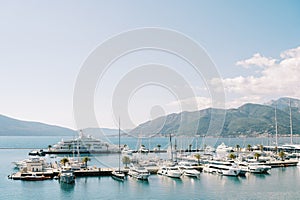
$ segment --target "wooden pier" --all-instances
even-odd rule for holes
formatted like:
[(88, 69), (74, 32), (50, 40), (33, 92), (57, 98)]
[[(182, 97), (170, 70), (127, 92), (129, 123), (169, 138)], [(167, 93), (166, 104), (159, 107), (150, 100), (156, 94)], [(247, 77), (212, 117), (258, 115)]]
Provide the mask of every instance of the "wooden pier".
[[(110, 176), (113, 169), (111, 168), (95, 168), (93, 169), (86, 169), (76, 170), (75, 169), (74, 174), (76, 177), (80, 177), (99, 176)], [(54, 170), (51, 172), (17, 172), (12, 174), (7, 177), (10, 179), (17, 180), (21, 180), (22, 178), (27, 176), (31, 176), (35, 174), (37, 176), (44, 176), (51, 177), (52, 180), (54, 177), (59, 175), (59, 171), (55, 170), (54, 172)]]
[(77, 177), (95, 176), (110, 176), (112, 171), (114, 170), (110, 168), (98, 168), (96, 169), (92, 169), (84, 170), (86, 169), (78, 170), (74, 171), (74, 175)]
[(266, 165), (273, 167), (271, 168), (284, 167), (297, 166), (298, 162), (298, 160), (285, 160), (281, 161), (269, 161), (263, 164)]

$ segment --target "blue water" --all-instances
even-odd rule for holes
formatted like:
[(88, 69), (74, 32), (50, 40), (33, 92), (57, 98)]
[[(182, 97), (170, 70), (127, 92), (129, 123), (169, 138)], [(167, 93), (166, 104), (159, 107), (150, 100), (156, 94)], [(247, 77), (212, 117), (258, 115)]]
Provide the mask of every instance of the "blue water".
[[(26, 182), (6, 179), (13, 171), (12, 161), (20, 160), (26, 158), (30, 149), (0, 149), (0, 199), (22, 199), (26, 200), (45, 199), (127, 199), (299, 199), (300, 195), (300, 167), (280, 168), (271, 169), (271, 175), (255, 175), (251, 174), (245, 177), (226, 177), (202, 173), (200, 179), (183, 178), (178, 180), (156, 175), (151, 175), (148, 182), (142, 182), (134, 180), (130, 178), (124, 182), (118, 182), (109, 177), (97, 177), (77, 178), (75, 185), (61, 185), (58, 181), (53, 180), (38, 182)], [(0, 137), (0, 148), (45, 148), (50, 144), (54, 144), (60, 140), (60, 137)], [(236, 145), (258, 144), (264, 142), (263, 144), (267, 145), (267, 139), (255, 138), (247, 139), (231, 138), (232, 139), (225, 138), (217, 141), (206, 139), (206, 143), (210, 145), (216, 145), (223, 141), (227, 144)], [(90, 165), (116, 165), (116, 155), (98, 155), (92, 158)], [(151, 139), (155, 142), (149, 142), (155, 147), (159, 142), (162, 146), (168, 143), (168, 138), (161, 138), (159, 139)], [(137, 141), (133, 139), (126, 138), (122, 139), (132, 148), (136, 145)], [(117, 138), (110, 138), (113, 142), (117, 142)], [(284, 143), (289, 139), (281, 139), (280, 141)]]

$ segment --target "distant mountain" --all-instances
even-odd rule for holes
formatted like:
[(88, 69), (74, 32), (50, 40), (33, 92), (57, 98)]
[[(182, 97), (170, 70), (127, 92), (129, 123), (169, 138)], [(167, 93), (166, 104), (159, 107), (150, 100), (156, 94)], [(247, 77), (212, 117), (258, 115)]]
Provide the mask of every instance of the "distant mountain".
[(53, 125), (44, 124), (44, 123), (25, 121), (19, 120), (4, 116), (5, 115), (0, 115), (0, 136), (71, 136), (77, 133), (73, 130), (66, 128)]
[[(90, 135), (98, 138), (102, 135), (107, 136), (118, 136), (119, 131), (118, 129), (102, 128), (85, 128), (87, 129), (83, 129), (83, 133), (86, 135)], [(124, 134), (123, 130), (122, 132), (121, 130), (121, 134)]]
[[(219, 135), (224, 136), (240, 136), (242, 135), (255, 136), (267, 133), (275, 134), (274, 107), (277, 106), (278, 134), (290, 134), (289, 109), (289, 98), (281, 98), (277, 100), (269, 102), (263, 105), (257, 104), (246, 104), (236, 109), (226, 109), (228, 110), (210, 108), (193, 112), (183, 112), (170, 114), (141, 124), (129, 132), (128, 130), (124, 130), (130, 135), (141, 136), (174, 134), (178, 133), (192, 135), (204, 135), (215, 136)], [(67, 136), (77, 136), (78, 132), (67, 128), (36, 122), (23, 121), (0, 115), (0, 136)], [(291, 99), (293, 123), (293, 134), (300, 134), (300, 100), (296, 99)], [(107, 136), (118, 136), (118, 129), (94, 128), (89, 128), (82, 131), (86, 134), (92, 135), (98, 138), (104, 138)], [(225, 125), (220, 129), (220, 123)]]
[[(268, 104), (270, 105), (250, 104), (246, 104), (236, 109), (230, 109), (224, 110), (211, 108), (193, 112), (189, 112), (175, 113), (146, 122), (141, 124), (129, 133), (133, 135), (144, 134), (152, 135), (157, 134), (185, 134), (196, 135), (194, 134), (203, 135), (207, 135), (214, 136), (218, 135), (227, 136), (238, 136), (242, 135), (255, 136), (267, 133), (271, 134), (275, 134), (275, 117), (273, 104), (277, 104), (277, 108), (278, 134), (290, 134), (289, 109), (288, 98), (283, 98)], [(293, 123), (293, 133), (300, 134), (300, 100), (295, 99), (291, 99)], [(223, 130), (218, 130), (218, 124), (222, 124), (224, 122)], [(213, 115), (213, 120), (210, 126), (210, 122)]]
[(285, 111), (288, 109), (289, 109), (289, 102), (291, 102), (291, 108), (298, 110), (300, 110), (300, 100), (292, 98), (284, 97), (282, 98), (281, 98), (277, 100), (273, 100), (271, 101), (266, 103), (266, 105), (272, 106), (273, 107), (277, 106), (277, 108)]
[[(45, 124), (43, 123), (38, 122), (24, 121), (15, 119), (2, 115), (0, 115), (0, 136), (73, 136), (77, 137), (79, 133), (77, 131), (70, 129), (58, 126)], [(97, 138), (101, 138), (104, 136), (117, 136), (119, 131), (117, 130), (119, 129), (99, 128), (87, 128), (83, 130), (83, 134), (93, 136)], [(120, 133), (124, 134), (124, 132)]]

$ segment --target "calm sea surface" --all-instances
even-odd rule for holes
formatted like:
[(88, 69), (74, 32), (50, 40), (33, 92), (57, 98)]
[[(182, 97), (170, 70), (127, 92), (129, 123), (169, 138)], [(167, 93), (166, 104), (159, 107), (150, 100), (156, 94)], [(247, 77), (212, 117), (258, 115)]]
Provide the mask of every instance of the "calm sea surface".
[[(148, 182), (142, 182), (129, 178), (124, 182), (118, 182), (109, 177), (97, 177), (77, 178), (75, 185), (61, 185), (57, 180), (53, 180), (38, 182), (27, 182), (7, 179), (7, 175), (11, 174), (14, 170), (11, 162), (26, 158), (28, 153), (32, 149), (46, 148), (50, 144), (54, 144), (61, 140), (61, 137), (12, 137), (0, 136), (0, 200), (9, 199), (23, 199), (27, 200), (42, 199), (128, 199), (300, 199), (300, 167), (280, 168), (273, 168), (270, 175), (255, 175), (251, 174), (244, 177), (225, 177), (205, 173), (201, 173), (200, 179), (183, 178), (178, 180), (156, 175), (151, 175)], [(249, 138), (245, 139), (235, 138), (221, 138), (217, 140), (212, 138), (192, 140), (194, 147), (200, 147), (204, 144), (215, 146), (222, 142), (234, 146), (238, 144), (241, 146), (260, 144), (267, 145), (273, 141), (267, 138)], [(136, 145), (141, 143), (148, 147), (153, 148), (159, 144), (163, 147), (166, 147), (168, 143), (168, 138), (157, 138), (149, 140), (138, 141), (132, 138), (123, 138), (121, 144), (128, 144), (130, 148), (135, 149)], [(116, 166), (117, 160), (117, 155), (99, 155), (91, 159), (90, 165), (95, 165), (99, 167), (108, 166)], [(178, 141), (177, 145), (187, 149), (186, 144), (192, 141), (180, 142)], [(280, 138), (281, 143), (289, 142), (289, 138)], [(112, 142), (116, 143), (118, 138), (109, 138)], [(28, 149), (9, 149), (11, 148), (30, 148)]]

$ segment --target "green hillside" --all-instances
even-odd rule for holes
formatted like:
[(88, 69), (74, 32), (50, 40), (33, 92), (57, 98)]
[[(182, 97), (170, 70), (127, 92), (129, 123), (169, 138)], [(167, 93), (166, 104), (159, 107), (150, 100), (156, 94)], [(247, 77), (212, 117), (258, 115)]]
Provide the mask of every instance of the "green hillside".
[[(193, 135), (197, 134), (200, 135), (215, 136), (219, 135), (226, 136), (240, 136), (242, 135), (255, 136), (268, 133), (269, 134), (275, 134), (275, 104), (278, 108), (277, 111), (278, 133), (282, 135), (290, 133), (290, 120), (288, 98), (282, 98), (268, 105), (252, 104), (246, 104), (236, 109), (230, 109), (224, 110), (211, 108), (193, 112), (189, 112), (175, 113), (146, 122), (133, 129), (130, 133), (133, 135), (139, 135), (172, 134)], [(293, 134), (300, 134), (300, 114), (299, 110), (300, 101), (296, 99), (292, 99), (292, 108), (293, 130)]]

